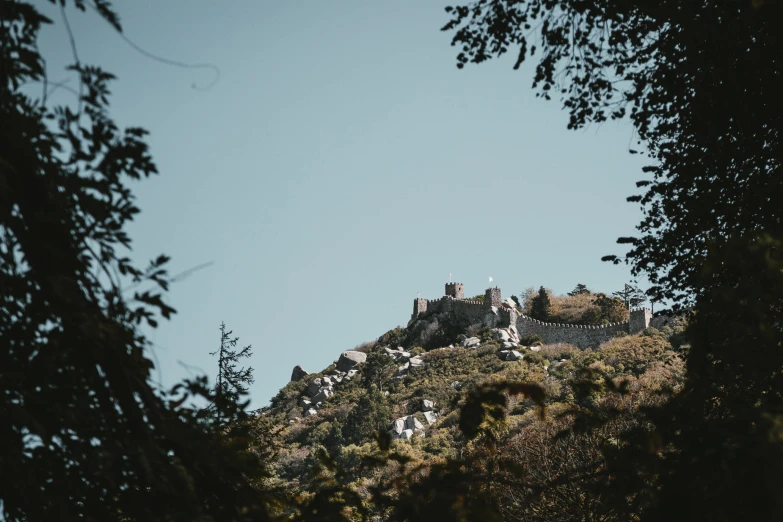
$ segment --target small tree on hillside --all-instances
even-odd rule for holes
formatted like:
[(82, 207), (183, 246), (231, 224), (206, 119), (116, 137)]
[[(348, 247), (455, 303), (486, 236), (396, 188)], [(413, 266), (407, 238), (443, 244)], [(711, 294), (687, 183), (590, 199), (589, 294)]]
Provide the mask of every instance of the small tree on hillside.
[(218, 355), (218, 372), (213, 405), (216, 429), (222, 429), (234, 423), (242, 417), (249, 400), (240, 403), (241, 398), (248, 394), (248, 387), (254, 382), (252, 367), (237, 369), (239, 361), (244, 358), (248, 358), (252, 355), (251, 346), (249, 345), (237, 351), (238, 337), (231, 338), (233, 331), (227, 331), (225, 324), (221, 323), (220, 329), (221, 335), (220, 347), (210, 355)]
[(594, 303), (599, 309), (600, 311), (597, 322), (601, 324), (614, 323), (626, 321), (628, 320), (628, 309), (621, 299), (614, 297), (609, 297), (602, 293), (596, 295)]
[(363, 380), (367, 388), (371, 384), (376, 384), (379, 392), (383, 392), (383, 384), (389, 379), (396, 368), (394, 360), (381, 351), (376, 351), (369, 354), (362, 368)]
[(531, 304), (530, 317), (543, 321), (547, 321), (550, 315), (551, 303), (547, 291), (542, 285), (538, 291), (538, 295), (532, 298)]
[(584, 284), (578, 283), (572, 292), (568, 292), (568, 295), (572, 297), (578, 295), (583, 294), (587, 294), (591, 293), (589, 289)]
[(641, 289), (634, 285), (626, 283), (623, 289), (612, 293), (612, 295), (622, 300), (626, 307), (627, 308), (635, 307), (645, 302), (646, 298), (644, 293)]

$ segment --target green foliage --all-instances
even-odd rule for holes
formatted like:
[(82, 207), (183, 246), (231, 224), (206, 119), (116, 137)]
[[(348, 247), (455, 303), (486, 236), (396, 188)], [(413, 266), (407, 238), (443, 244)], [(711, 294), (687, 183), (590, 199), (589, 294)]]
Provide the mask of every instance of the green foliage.
[(523, 346), (540, 346), (544, 344), (544, 343), (540, 336), (533, 334), (528, 334), (520, 337), (520, 344)]
[(371, 440), (376, 433), (387, 430), (392, 420), (392, 406), (387, 398), (378, 390), (369, 390), (363, 393), (358, 403), (349, 413), (342, 430), (342, 435), (348, 444), (362, 444)]
[[(249, 427), (225, 437), (208, 432), (202, 410), (189, 406), (191, 399), (211, 399), (205, 378), (192, 379), (169, 391), (157, 390), (149, 378), (153, 366), (141, 325), (152, 327), (175, 312), (163, 299), (170, 282), (166, 269), (168, 257), (161, 254), (142, 269), (130, 261), (128, 226), (138, 211), (130, 185), (157, 173), (141, 127), (119, 128), (109, 115), (110, 73), (77, 61), (69, 68), (78, 77), (79, 91), (73, 106), (50, 107), (44, 93), (38, 100), (25, 93), (31, 84), (47, 85), (45, 58), (39, 54), (39, 29), (50, 21), (40, 14), (35, 3), (4, 0), (0, 6), (0, 257), (0, 355), (1, 379), (0, 424), (0, 494), (3, 520), (266, 520), (270, 497), (253, 485), (261, 480), (263, 467), (253, 453), (238, 449), (249, 443)], [(93, 3), (100, 16), (119, 30), (118, 18), (107, 1)], [(80, 0), (73, 3), (84, 11), (86, 4)]]
[(390, 379), (397, 367), (393, 359), (381, 351), (377, 350), (369, 354), (362, 368), (362, 382), (367, 389), (372, 385), (377, 386), (377, 390), (382, 392), (384, 383)]
[(408, 330), (405, 328), (397, 327), (380, 336), (378, 340), (378, 344), (384, 346), (389, 346), (393, 348), (400, 346), (406, 346), (406, 342), (408, 335)]
[(550, 313), (551, 303), (547, 292), (542, 285), (536, 296), (532, 298), (530, 316), (535, 319), (542, 321), (548, 321)]
[(622, 322), (628, 320), (628, 312), (626, 307), (622, 300), (606, 296), (603, 294), (597, 294), (594, 302), (600, 311), (598, 316), (594, 320), (595, 322), (590, 324), (604, 324)]
[(589, 289), (584, 284), (578, 283), (572, 292), (568, 292), (568, 296), (572, 297), (578, 295), (591, 293)]

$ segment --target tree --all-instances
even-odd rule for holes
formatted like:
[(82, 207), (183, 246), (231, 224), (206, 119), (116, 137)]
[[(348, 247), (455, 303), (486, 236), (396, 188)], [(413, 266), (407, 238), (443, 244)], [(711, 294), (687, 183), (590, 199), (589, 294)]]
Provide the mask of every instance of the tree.
[(541, 286), (536, 296), (532, 298), (531, 305), (530, 316), (541, 321), (547, 321), (549, 318), (551, 305), (548, 293), (545, 288)]
[(396, 365), (393, 359), (381, 351), (375, 351), (369, 354), (362, 368), (362, 379), (366, 387), (375, 384), (379, 392), (383, 392), (383, 384), (389, 379), (396, 368)]
[(568, 292), (568, 295), (572, 297), (577, 295), (584, 294), (589, 294), (590, 290), (586, 287), (586, 285), (580, 283), (576, 285), (576, 287), (570, 292)]
[[(517, 66), (540, 50), (533, 87), (547, 100), (556, 92), (570, 114), (570, 129), (628, 116), (652, 163), (643, 171), (652, 178), (636, 182), (647, 191), (627, 199), (642, 204), (644, 215), (636, 237), (618, 238), (618, 243), (632, 246), (624, 258), (635, 276), (644, 272), (653, 284), (647, 294), (654, 302), (669, 300), (680, 312), (694, 306), (686, 336), (690, 342), (685, 389), (665, 406), (649, 410), (650, 429), (631, 430), (618, 439), (621, 451), (605, 450), (614, 479), (608, 490), (616, 495), (616, 506), (630, 516), (651, 520), (683, 519), (728, 520), (739, 518), (773, 520), (782, 507), (781, 463), (779, 361), (783, 337), (779, 314), (783, 306), (783, 283), (780, 279), (780, 240), (783, 236), (783, 178), (781, 174), (783, 101), (772, 93), (783, 92), (783, 78), (777, 66), (783, 58), (779, 23), (783, 14), (782, 2), (641, 2), (610, 2), (478, 0), (470, 5), (448, 9), (453, 18), (443, 29), (456, 31), (452, 43), (462, 47), (457, 64), (478, 63), (518, 48)], [(605, 256), (605, 261), (622, 262), (619, 256)]]
[(342, 429), (342, 435), (347, 443), (362, 444), (369, 441), (381, 431), (387, 431), (393, 415), (392, 405), (382, 392), (378, 390), (366, 390), (361, 396), (357, 404), (353, 408), (348, 415)]
[(622, 300), (626, 308), (636, 307), (646, 301), (646, 298), (643, 291), (636, 286), (626, 283), (623, 289), (612, 293), (612, 295)]
[[(141, 322), (153, 327), (175, 312), (163, 299), (168, 286), (165, 254), (156, 258), (143, 270), (130, 260), (127, 226), (138, 211), (129, 184), (157, 173), (141, 128), (119, 129), (110, 116), (108, 103), (111, 74), (75, 60), (71, 68), (78, 76), (80, 85), (74, 106), (48, 107), (45, 62), (37, 49), (40, 26), (52, 23), (27, 2), (0, 1), (0, 320), (0, 441), (0, 495), (3, 520), (237, 520), (252, 517), (267, 519), (268, 497), (252, 484), (256, 467), (251, 459), (239, 459), (221, 440), (204, 431), (186, 402), (188, 394), (204, 392), (200, 379), (177, 386), (171, 393), (156, 389), (150, 379), (149, 344), (140, 330)], [(90, 5), (119, 32), (122, 28), (108, 1), (100, 0)], [(23, 85), (43, 85), (40, 99), (21, 90)], [(74, 5), (84, 10), (86, 2), (75, 0)]]
[(602, 293), (598, 293), (595, 298), (594, 303), (600, 310), (597, 320), (598, 324), (604, 324), (622, 322), (628, 320), (628, 310), (624, 303), (619, 298), (609, 297)]
[(218, 355), (218, 370), (215, 388), (213, 405), (215, 417), (215, 425), (217, 429), (223, 429), (239, 420), (249, 401), (240, 402), (241, 398), (248, 394), (248, 387), (254, 383), (252, 367), (236, 369), (241, 359), (252, 357), (251, 345), (249, 345), (237, 351), (236, 347), (239, 337), (231, 338), (233, 331), (226, 331), (225, 323), (221, 323), (220, 330), (221, 334), (220, 347), (210, 355)]
[[(671, 300), (677, 309), (694, 303), (702, 264), (711, 240), (763, 230), (780, 237), (783, 182), (781, 170), (783, 101), (773, 93), (783, 92), (783, 78), (774, 66), (783, 60), (783, 37), (778, 26), (783, 4), (771, 1), (683, 2), (677, 0), (614, 2), (478, 0), (467, 5), (446, 8), (452, 18), (442, 29), (453, 32), (452, 44), (460, 48), (456, 64), (480, 63), (508, 52), (516, 53), (515, 69), (528, 59), (536, 60), (534, 88), (542, 98), (559, 97), (570, 116), (569, 129), (613, 119), (629, 118), (652, 163), (643, 170), (652, 177), (636, 183), (647, 191), (627, 199), (642, 204), (645, 215), (638, 227), (639, 237), (620, 238), (619, 243), (632, 245), (625, 259), (631, 264), (634, 275), (645, 273), (653, 284), (648, 294), (654, 301)], [(620, 261), (617, 256), (606, 256), (607, 260)]]

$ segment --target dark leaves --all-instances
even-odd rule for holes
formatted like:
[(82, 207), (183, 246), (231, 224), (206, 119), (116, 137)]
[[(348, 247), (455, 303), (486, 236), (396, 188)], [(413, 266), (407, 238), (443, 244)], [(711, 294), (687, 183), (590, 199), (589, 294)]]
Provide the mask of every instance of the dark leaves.
[(459, 426), (466, 438), (473, 439), (481, 435), (493, 439), (492, 431), (500, 426), (506, 418), (507, 399), (509, 395), (521, 395), (533, 401), (538, 406), (541, 419), (545, 414), (544, 402), (545, 394), (540, 385), (515, 382), (502, 381), (495, 383), (485, 384), (472, 389), (466, 396), (460, 412)]

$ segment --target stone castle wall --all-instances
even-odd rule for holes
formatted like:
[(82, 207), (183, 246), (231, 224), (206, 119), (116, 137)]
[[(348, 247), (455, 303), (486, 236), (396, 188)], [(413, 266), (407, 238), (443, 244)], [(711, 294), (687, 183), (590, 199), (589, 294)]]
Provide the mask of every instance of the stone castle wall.
[(529, 335), (538, 335), (546, 344), (559, 343), (570, 343), (581, 349), (598, 346), (602, 343), (611, 339), (621, 332), (629, 333), (629, 322), (616, 323), (605, 325), (573, 325), (542, 322), (521, 314), (517, 319), (516, 326), (518, 334), (522, 337)]
[[(621, 333), (638, 333), (651, 325), (652, 313), (647, 307), (630, 310), (629, 321), (604, 325), (574, 325), (543, 322), (518, 313), (516, 310), (503, 307), (499, 287), (487, 289), (484, 302), (474, 300), (456, 299), (450, 295), (434, 300), (417, 298), (414, 302), (414, 309), (412, 320), (429, 316), (438, 313), (453, 313), (455, 319), (461, 324), (485, 324), (495, 327), (504, 327), (515, 326), (520, 337), (537, 334), (546, 344), (559, 343), (569, 343), (581, 348), (595, 347)], [(447, 292), (454, 289), (447, 286)]]

